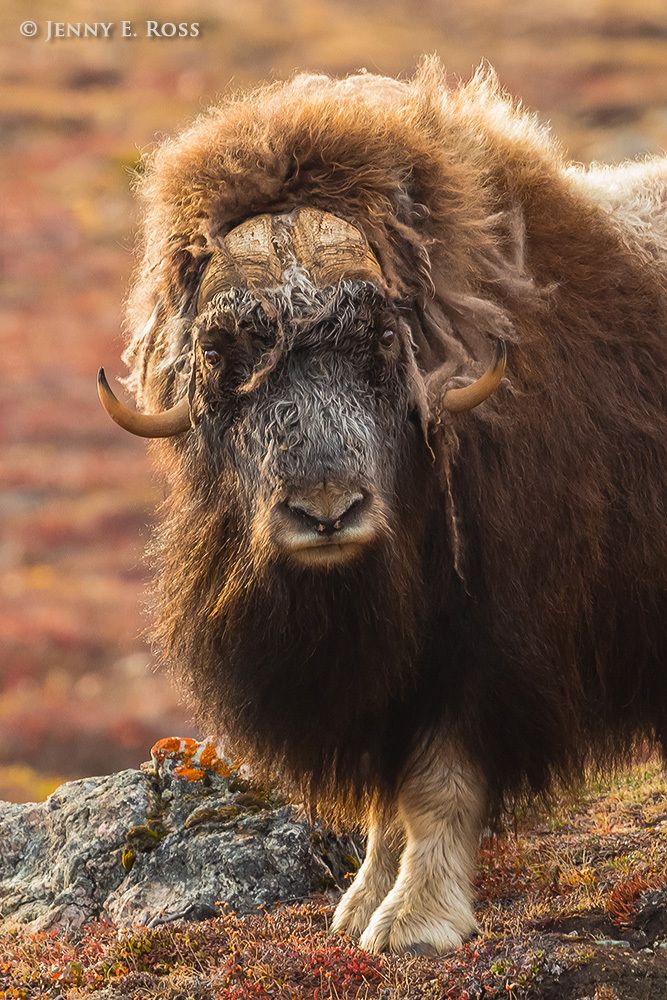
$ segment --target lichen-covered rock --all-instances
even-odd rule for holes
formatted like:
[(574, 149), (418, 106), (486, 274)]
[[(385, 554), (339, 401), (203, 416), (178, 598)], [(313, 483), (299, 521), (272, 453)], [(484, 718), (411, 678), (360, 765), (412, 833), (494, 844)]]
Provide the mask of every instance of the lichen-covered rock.
[(36, 931), (55, 927), (72, 931), (101, 916), (122, 927), (138, 924), (153, 926), (180, 918), (197, 919), (216, 914), (216, 904), (225, 903), (244, 913), (262, 904), (299, 899), (341, 883), (355, 853), (355, 845), (309, 825), (294, 807), (285, 804), (275, 792), (254, 785), (246, 771), (218, 754), (215, 743), (173, 738), (159, 741), (152, 750), (150, 763), (114, 775), (71, 782), (60, 787), (44, 803), (20, 805), (0, 802), (0, 928), (24, 924)]
[(158, 799), (153, 783), (143, 772), (128, 770), (109, 776), (85, 779), (61, 785), (44, 803), (21, 805), (0, 803), (0, 917), (4, 926), (28, 923), (34, 930), (45, 930), (56, 926), (74, 930), (101, 914), (107, 896), (123, 881), (126, 874), (120, 862), (123, 829), (141, 823), (156, 810)]

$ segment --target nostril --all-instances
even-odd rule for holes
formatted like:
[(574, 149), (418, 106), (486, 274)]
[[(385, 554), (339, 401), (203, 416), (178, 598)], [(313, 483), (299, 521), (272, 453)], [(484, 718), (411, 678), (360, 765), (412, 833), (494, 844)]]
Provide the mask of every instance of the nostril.
[(301, 506), (286, 501), (285, 506), (290, 513), (297, 518), (302, 521), (309, 524), (317, 524), (320, 519), (317, 513), (307, 510)]
[(343, 513), (338, 515), (338, 521), (346, 519), (360, 508), (364, 503), (364, 497), (362, 494), (358, 494), (351, 498), (350, 499), (351, 501)]
[(330, 535), (339, 530), (342, 525), (340, 517), (335, 520), (308, 511), (297, 505), (286, 503), (286, 506), (292, 516), (296, 518), (302, 525), (316, 531), (319, 535)]

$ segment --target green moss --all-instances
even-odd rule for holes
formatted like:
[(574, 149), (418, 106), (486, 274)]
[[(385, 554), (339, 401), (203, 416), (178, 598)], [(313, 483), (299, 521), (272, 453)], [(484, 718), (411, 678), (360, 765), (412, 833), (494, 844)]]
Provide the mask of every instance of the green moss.
[(228, 822), (236, 817), (241, 813), (241, 809), (235, 805), (229, 805), (218, 808), (212, 808), (202, 807), (192, 812), (185, 821), (184, 828), (189, 829), (205, 823), (221, 823)]
[(136, 858), (136, 853), (132, 848), (127, 847), (123, 849), (121, 856), (121, 864), (126, 872), (130, 872), (134, 865)]
[(126, 833), (126, 840), (132, 842), (140, 849), (145, 849), (153, 846), (167, 835), (164, 828), (158, 829), (146, 823), (132, 827)]
[(264, 792), (262, 789), (254, 789), (238, 794), (234, 800), (236, 805), (245, 811), (250, 812), (255, 812), (270, 808), (275, 805), (269, 793)]
[(145, 853), (154, 849), (157, 845), (168, 833), (166, 826), (159, 816), (152, 815), (147, 818), (145, 823), (136, 825), (127, 830), (121, 856), (121, 863), (126, 872), (131, 871), (138, 853)]

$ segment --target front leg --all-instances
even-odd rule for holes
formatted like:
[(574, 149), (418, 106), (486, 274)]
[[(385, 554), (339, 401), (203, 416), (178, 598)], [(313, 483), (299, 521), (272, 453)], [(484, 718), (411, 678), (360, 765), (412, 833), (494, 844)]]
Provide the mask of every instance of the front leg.
[(399, 817), (405, 827), (406, 843), (395, 885), (375, 912), (360, 940), (360, 947), (372, 952), (387, 950), (398, 952), (412, 951), (423, 954), (440, 954), (456, 949), (477, 930), (472, 904), (473, 896), (472, 881), (484, 808), (484, 784), (478, 772), (450, 750), (432, 750), (406, 775), (398, 796)]
[(332, 929), (333, 933), (346, 933), (350, 935), (360, 935), (366, 927), (373, 913), (388, 893), (396, 879), (403, 835), (395, 822), (395, 817), (387, 810), (374, 807), (369, 811), (367, 844), (365, 858), (353, 882), (341, 899), (335, 911)]

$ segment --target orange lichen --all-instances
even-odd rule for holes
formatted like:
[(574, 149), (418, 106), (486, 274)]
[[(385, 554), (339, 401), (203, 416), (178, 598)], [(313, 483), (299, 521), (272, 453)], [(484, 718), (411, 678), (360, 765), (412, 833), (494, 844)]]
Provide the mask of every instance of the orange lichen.
[(208, 742), (202, 745), (199, 755), (200, 764), (206, 769), (213, 770), (222, 777), (229, 777), (231, 773), (231, 769), (218, 755), (214, 746)]
[(174, 769), (173, 774), (179, 777), (183, 777), (192, 782), (200, 781), (205, 776), (205, 771), (201, 769), (190, 767), (183, 765)]
[(207, 740), (199, 742), (191, 738), (168, 737), (157, 741), (151, 749), (151, 756), (157, 768), (164, 766), (169, 758), (176, 765), (173, 769), (174, 776), (184, 778), (189, 781), (201, 781), (205, 775), (206, 771), (212, 772), (223, 778), (231, 776), (232, 768), (229, 763), (219, 757), (215, 744)]
[(158, 740), (151, 749), (151, 757), (158, 763), (164, 762), (168, 757), (178, 754), (186, 754), (193, 755), (198, 745), (196, 740), (191, 738), (168, 737)]

